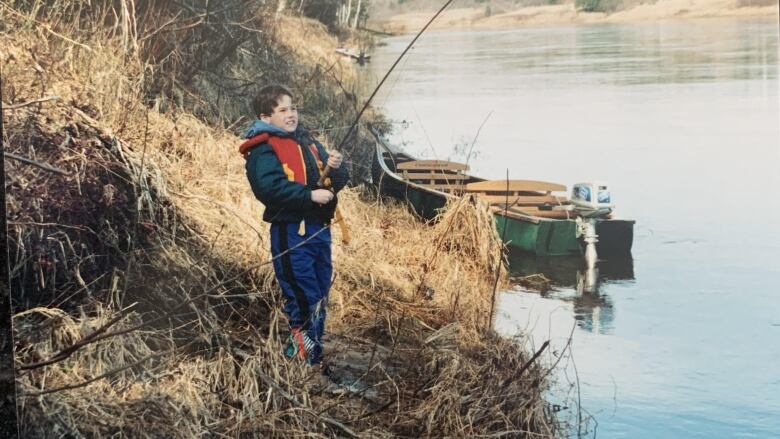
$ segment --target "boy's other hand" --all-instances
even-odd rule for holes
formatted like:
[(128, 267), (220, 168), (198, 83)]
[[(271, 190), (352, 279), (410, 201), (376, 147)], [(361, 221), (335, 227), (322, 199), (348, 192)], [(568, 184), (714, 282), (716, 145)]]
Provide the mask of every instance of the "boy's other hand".
[(316, 203), (323, 205), (329, 203), (333, 199), (334, 195), (331, 191), (324, 189), (316, 189), (311, 192), (311, 200)]
[(337, 151), (333, 150), (328, 152), (329, 156), (327, 161), (327, 165), (334, 169), (338, 169), (342, 163), (343, 157), (341, 153)]

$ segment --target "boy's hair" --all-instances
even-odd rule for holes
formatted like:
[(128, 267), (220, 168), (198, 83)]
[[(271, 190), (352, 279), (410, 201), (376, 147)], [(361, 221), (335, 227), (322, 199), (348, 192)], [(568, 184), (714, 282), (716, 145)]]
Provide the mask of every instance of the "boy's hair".
[(281, 85), (275, 84), (263, 87), (252, 101), (252, 108), (256, 116), (273, 114), (274, 109), (279, 103), (280, 98), (285, 95), (289, 96), (292, 100), (293, 96), (289, 89)]

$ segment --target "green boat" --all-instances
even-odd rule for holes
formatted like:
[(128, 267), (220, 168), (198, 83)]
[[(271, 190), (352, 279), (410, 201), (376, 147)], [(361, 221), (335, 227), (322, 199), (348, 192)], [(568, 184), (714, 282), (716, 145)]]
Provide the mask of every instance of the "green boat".
[[(566, 186), (554, 183), (529, 180), (504, 180), (490, 181), (467, 174), (468, 166), (464, 164), (438, 160), (417, 160), (387, 143), (378, 132), (372, 129), (376, 142), (376, 151), (372, 165), (372, 180), (380, 194), (393, 197), (406, 202), (413, 211), (423, 219), (433, 219), (450, 198), (471, 194), (487, 201), (494, 215), (498, 231), (507, 246), (541, 256), (558, 256), (584, 254), (586, 247), (582, 235), (582, 223), (584, 214), (564, 195), (556, 194), (566, 191)], [(598, 240), (594, 246), (600, 259), (630, 256), (633, 239), (633, 229), (634, 221), (611, 218), (608, 211), (588, 210), (602, 216), (591, 218)]]

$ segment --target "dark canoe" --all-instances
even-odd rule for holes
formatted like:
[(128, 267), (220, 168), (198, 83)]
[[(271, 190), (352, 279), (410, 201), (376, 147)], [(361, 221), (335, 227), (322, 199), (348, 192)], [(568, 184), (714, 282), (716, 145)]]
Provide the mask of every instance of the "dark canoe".
[(365, 52), (353, 50), (345, 48), (338, 48), (334, 51), (340, 55), (352, 58), (359, 61), (367, 61), (371, 59), (371, 55), (365, 54)]
[[(558, 256), (583, 254), (584, 245), (576, 234), (576, 222), (572, 219), (556, 219), (539, 217), (494, 209), (494, 213), (497, 229), (503, 240), (509, 246), (541, 256)], [(413, 157), (387, 144), (378, 133), (372, 130), (377, 141), (372, 166), (372, 176), (373, 182), (379, 193), (406, 202), (415, 213), (426, 220), (433, 219), (445, 205), (448, 199), (456, 195), (433, 189), (406, 180), (398, 173), (398, 166), (403, 163), (414, 161)], [(597, 222), (596, 230), (598, 235), (597, 252), (600, 258), (630, 255), (633, 239), (633, 220), (603, 219)], [(462, 185), (483, 181), (482, 178), (467, 175)]]

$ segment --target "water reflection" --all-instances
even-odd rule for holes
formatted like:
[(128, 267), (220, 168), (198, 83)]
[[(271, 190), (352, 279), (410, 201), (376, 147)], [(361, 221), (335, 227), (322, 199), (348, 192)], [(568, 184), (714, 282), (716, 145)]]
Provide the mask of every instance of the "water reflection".
[[(607, 24), (596, 26), (577, 27), (571, 54), (561, 60), (569, 63), (569, 70), (591, 75), (600, 74), (601, 81), (618, 84), (647, 84), (756, 79), (768, 77), (767, 67), (776, 65), (777, 55), (772, 33), (753, 32), (755, 23), (751, 22), (728, 20), (724, 21), (715, 20), (693, 24), (693, 30), (690, 23), (662, 22), (639, 25)], [(712, 39), (712, 29), (718, 29), (718, 39)]]
[[(508, 255), (510, 275), (522, 285), (540, 290), (540, 296), (549, 299), (556, 299), (572, 304), (574, 316), (580, 329), (597, 334), (612, 334), (615, 312), (611, 299), (602, 289), (604, 285), (615, 282), (634, 281), (633, 258), (629, 255), (618, 258), (600, 260), (594, 269), (588, 269), (581, 256), (572, 256), (542, 257), (512, 249)], [(549, 282), (539, 282), (540, 278), (532, 275), (542, 274)]]

